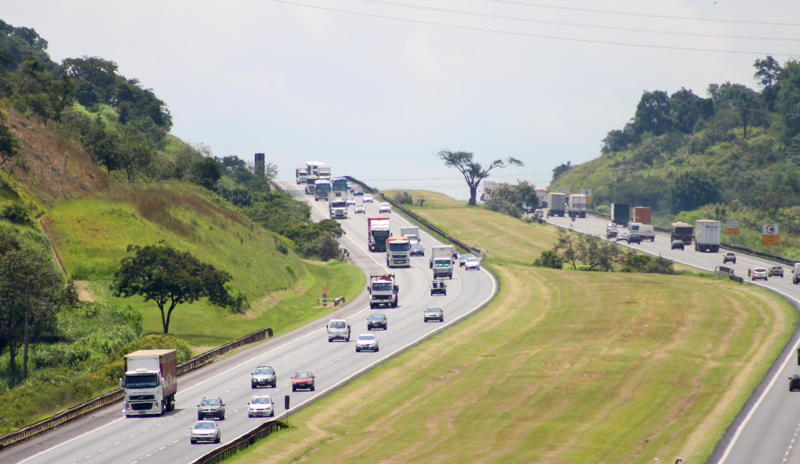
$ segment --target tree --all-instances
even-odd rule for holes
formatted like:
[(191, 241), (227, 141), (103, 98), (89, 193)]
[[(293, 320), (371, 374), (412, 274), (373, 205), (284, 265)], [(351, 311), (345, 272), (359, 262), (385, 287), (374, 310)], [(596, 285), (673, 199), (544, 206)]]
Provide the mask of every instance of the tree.
[(206, 157), (192, 166), (192, 172), (191, 181), (209, 190), (215, 190), (216, 184), (223, 175), (225, 168), (221, 162), (216, 158), (210, 157)]
[(503, 168), (511, 165), (520, 166), (524, 166), (523, 162), (512, 157), (509, 157), (505, 160), (498, 159), (491, 162), (489, 166), (485, 168), (480, 164), (473, 160), (473, 153), (463, 152), (452, 152), (445, 150), (439, 152), (437, 156), (443, 161), (447, 167), (454, 167), (462, 174), (468, 186), (470, 194), (469, 205), (475, 205), (478, 186), (481, 180), (488, 177), (490, 171), (496, 168)]
[(484, 203), (484, 207), (489, 210), (509, 215), (516, 218), (521, 217), (521, 214), (529, 208), (538, 208), (538, 200), (534, 186), (526, 181), (519, 181), (518, 185), (502, 185), (498, 188), (494, 189), (489, 199)]
[(718, 178), (708, 172), (696, 170), (697, 171), (688, 171), (681, 174), (676, 178), (672, 193), (673, 203), (673, 212), (677, 213), (681, 211), (690, 211), (707, 204), (720, 202), (721, 183)]
[(571, 165), (571, 161), (566, 162), (568, 163), (562, 164), (553, 169), (553, 176), (552, 180), (553, 182), (557, 179), (564, 173), (571, 169), (573, 166)]
[(710, 118), (714, 115), (714, 107), (713, 100), (701, 98), (696, 95), (690, 90), (684, 88), (672, 94), (669, 99), (671, 117), (676, 128), (682, 132), (688, 134), (692, 134), (698, 121), (702, 118), (706, 120)]
[(649, 92), (645, 91), (642, 96), (638, 104), (634, 119), (634, 125), (636, 129), (636, 133), (639, 135), (649, 132), (657, 136), (665, 133), (672, 129), (672, 119), (670, 115), (670, 99), (666, 91), (659, 91)]
[(115, 272), (110, 288), (114, 296), (130, 297), (136, 295), (143, 296), (145, 302), (154, 301), (161, 311), (163, 331), (167, 335), (172, 314), (178, 304), (191, 303), (202, 298), (208, 298), (211, 303), (223, 307), (230, 303), (230, 298), (224, 284), (232, 278), (227, 272), (218, 270), (212, 265), (203, 263), (187, 252), (181, 252), (162, 241), (158, 244), (141, 247), (129, 244), (127, 251), (136, 254), (123, 259), (119, 270)]
[(13, 168), (18, 162), (21, 156), (19, 140), (4, 123), (5, 119), (1, 112), (0, 114), (0, 166), (4, 165), (8, 162), (12, 160), (16, 162), (12, 165), (11, 171), (13, 172)]
[(129, 182), (133, 182), (138, 172), (150, 165), (155, 155), (154, 151), (151, 145), (147, 143), (143, 135), (132, 126), (126, 125), (121, 125), (118, 129), (120, 135), (120, 139), (117, 154), (117, 163), (125, 172)]
[(761, 96), (770, 111), (774, 111), (780, 88), (780, 80), (784, 70), (778, 61), (771, 56), (767, 55), (765, 59), (756, 59), (753, 66), (756, 70), (754, 76), (762, 87)]

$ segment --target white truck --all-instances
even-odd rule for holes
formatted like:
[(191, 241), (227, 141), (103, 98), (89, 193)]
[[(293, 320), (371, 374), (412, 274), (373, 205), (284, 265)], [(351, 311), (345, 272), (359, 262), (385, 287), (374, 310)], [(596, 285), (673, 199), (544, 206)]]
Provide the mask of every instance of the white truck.
[(421, 240), (419, 229), (419, 227), (401, 227), (401, 235), (409, 238), (411, 246), (418, 244)]
[(398, 267), (410, 267), (411, 264), (410, 253), (411, 246), (409, 237), (402, 236), (393, 236), (386, 239), (386, 259), (387, 267), (391, 268)]
[(655, 240), (655, 233), (654, 226), (649, 224), (645, 224), (634, 222), (629, 225), (629, 229), (630, 233), (637, 233), (642, 240), (648, 240), (652, 242)]
[(368, 249), (372, 252), (386, 252), (386, 240), (391, 236), (390, 227), (390, 221), (388, 217), (382, 216), (378, 217), (372, 217), (368, 218)]
[(399, 299), (399, 287), (396, 283), (396, 279), (394, 274), (386, 274), (384, 275), (370, 275), (370, 280), (368, 290), (370, 297), (370, 308), (373, 309), (381, 306), (392, 307), (397, 307)]
[(331, 173), (330, 166), (319, 166), (318, 168), (318, 172), (317, 176), (321, 179), (329, 181), (331, 181)]
[(296, 184), (305, 184), (308, 173), (307, 174), (307, 169), (303, 167), (304, 168), (296, 168)]
[(433, 269), (433, 279), (447, 277), (452, 279), (453, 271), (453, 246), (436, 246), (432, 248), (430, 262), (430, 268)]
[(346, 191), (331, 191), (331, 198), (329, 204), (330, 219), (344, 219), (348, 217), (347, 195)]
[(127, 417), (147, 415), (160, 415), (175, 408), (175, 395), (177, 391), (177, 350), (155, 349), (157, 350), (141, 350), (135, 351), (125, 356), (124, 361), (125, 376), (119, 379), (120, 388), (124, 389), (124, 412)]
[(718, 252), (720, 247), (721, 239), (721, 222), (712, 220), (699, 220), (695, 222), (694, 235), (695, 251), (704, 251)]
[(550, 217), (557, 216), (564, 217), (566, 210), (566, 194), (552, 192), (548, 194), (548, 213)]
[(571, 194), (569, 197), (569, 213), (570, 217), (576, 217), (585, 218), (587, 210), (587, 196), (582, 194)]

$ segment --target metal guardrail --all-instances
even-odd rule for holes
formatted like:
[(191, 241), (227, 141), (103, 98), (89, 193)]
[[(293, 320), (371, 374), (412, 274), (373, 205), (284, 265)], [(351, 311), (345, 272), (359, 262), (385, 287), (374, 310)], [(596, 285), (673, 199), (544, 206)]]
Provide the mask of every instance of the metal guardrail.
[[(121, 389), (117, 389), (93, 399), (29, 426), (7, 434), (0, 436), (0, 452), (7, 447), (59, 426), (71, 420), (79, 418), (92, 412), (99, 408), (123, 399), (125, 392)], [(239, 339), (209, 351), (180, 364), (177, 369), (179, 376), (204, 366), (212, 361), (218, 356), (245, 345), (260, 341), (273, 336), (272, 328), (267, 328), (259, 330)]]
[(280, 430), (288, 428), (289, 426), (279, 421), (270, 421), (262, 424), (252, 431), (245, 434), (232, 442), (225, 445), (212, 451), (192, 463), (194, 464), (217, 464), (229, 458), (253, 445), (258, 441)]

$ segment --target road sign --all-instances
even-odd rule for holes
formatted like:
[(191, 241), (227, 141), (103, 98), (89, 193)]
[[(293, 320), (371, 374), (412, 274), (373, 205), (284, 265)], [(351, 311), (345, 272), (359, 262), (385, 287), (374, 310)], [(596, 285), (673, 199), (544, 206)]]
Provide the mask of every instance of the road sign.
[(732, 228), (726, 227), (726, 234), (729, 235), (740, 235), (740, 228)]
[(763, 235), (763, 246), (779, 246), (779, 235)]
[(736, 228), (736, 229), (740, 228), (740, 225), (738, 221), (726, 221), (726, 228)]
[(590, 197), (592, 194), (592, 190), (590, 189), (581, 189), (581, 194), (585, 195), (588, 197)]
[(776, 224), (764, 224), (762, 227), (762, 234), (766, 236), (767, 235), (778, 235), (778, 225)]

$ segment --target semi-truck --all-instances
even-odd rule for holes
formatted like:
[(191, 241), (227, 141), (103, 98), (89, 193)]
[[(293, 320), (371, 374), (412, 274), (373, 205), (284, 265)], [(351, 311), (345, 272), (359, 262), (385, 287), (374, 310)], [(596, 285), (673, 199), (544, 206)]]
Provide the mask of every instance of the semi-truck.
[(418, 227), (401, 227), (401, 235), (408, 237), (412, 246), (419, 243), (421, 239)]
[(631, 218), (630, 209), (630, 205), (622, 203), (612, 203), (610, 207), (610, 216), (612, 222), (623, 227), (628, 227)]
[(452, 279), (453, 271), (453, 246), (436, 246), (432, 248), (430, 262), (430, 268), (433, 269), (433, 279), (447, 277)]
[(124, 389), (124, 412), (127, 417), (147, 415), (161, 415), (175, 408), (175, 396), (177, 392), (177, 350), (156, 349), (154, 350), (140, 350), (132, 352), (125, 356), (124, 361), (125, 376), (119, 379), (120, 388)]
[(713, 220), (696, 220), (694, 230), (695, 251), (700, 251), (704, 252), (708, 251), (713, 252), (718, 252), (720, 247), (721, 237), (721, 222)]
[(331, 191), (331, 198), (329, 202), (329, 211), (331, 219), (344, 219), (348, 217), (348, 207), (346, 201), (347, 196), (346, 191)]
[(692, 226), (688, 224), (681, 222), (671, 223), (671, 242), (675, 240), (679, 239), (683, 241), (684, 245), (691, 245), (693, 238), (693, 234), (694, 230)]
[(586, 195), (580, 194), (571, 194), (569, 197), (569, 217), (576, 217), (585, 218), (587, 210), (587, 199)]
[(331, 183), (329, 179), (319, 178), (315, 183), (314, 195), (315, 201), (323, 200), (324, 201), (328, 201), (330, 190), (331, 192)]
[(315, 186), (316, 182), (319, 178), (315, 175), (309, 174), (306, 179), (305, 193), (308, 194), (313, 195), (315, 191)]
[(566, 195), (562, 193), (550, 192), (552, 193), (548, 193), (547, 199), (549, 212), (549, 216), (556, 216), (563, 217), (566, 212)]
[(304, 166), (303, 168), (296, 168), (296, 184), (305, 184), (305, 183), (307, 176), (307, 170)]
[(547, 198), (549, 190), (545, 188), (535, 188), (535, 194), (537, 198), (539, 204), (539, 208), (548, 208)]
[(633, 207), (633, 222), (648, 225), (652, 225), (651, 213), (652, 211), (650, 207)]
[(332, 180), (331, 179), (331, 173), (330, 166), (324, 166), (324, 165), (318, 167), (318, 174), (317, 174), (320, 179), (324, 179), (328, 181)]
[(399, 287), (396, 283), (395, 274), (373, 275), (371, 274), (368, 289), (370, 296), (370, 308), (373, 309), (381, 306), (392, 307), (397, 307), (399, 300)]
[(389, 217), (370, 217), (368, 220), (368, 249), (372, 252), (386, 252), (386, 240), (391, 236)]
[(410, 267), (411, 262), (410, 255), (411, 246), (409, 237), (404, 236), (393, 236), (386, 239), (386, 259), (387, 267), (391, 268), (398, 267)]

